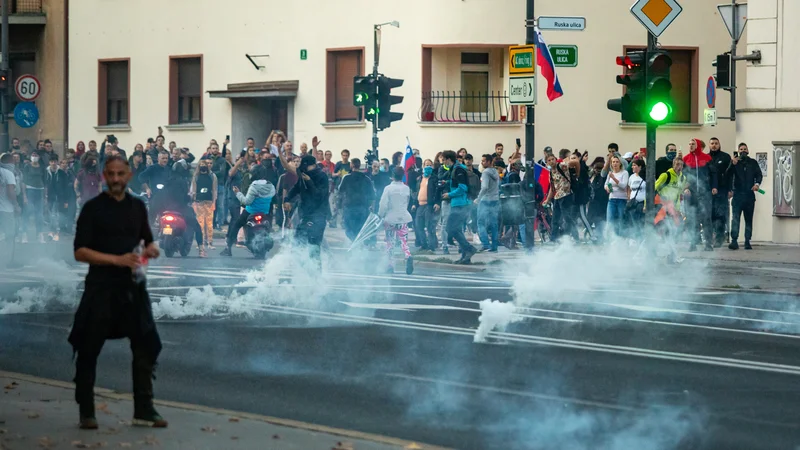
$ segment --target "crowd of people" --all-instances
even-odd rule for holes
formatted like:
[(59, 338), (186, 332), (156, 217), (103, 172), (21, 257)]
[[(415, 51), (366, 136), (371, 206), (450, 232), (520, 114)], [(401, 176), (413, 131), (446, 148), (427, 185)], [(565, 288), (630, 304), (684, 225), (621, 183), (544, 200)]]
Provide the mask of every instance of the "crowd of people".
[[(81, 206), (107, 188), (101, 175), (106, 159), (116, 155), (128, 160), (133, 175), (126, 191), (148, 204), (150, 224), (156, 226), (163, 211), (178, 211), (186, 218), (201, 257), (215, 248), (213, 233), (228, 225), (222, 256), (230, 256), (233, 245), (244, 245), (243, 229), (249, 214), (264, 213), (272, 225), (294, 232), (318, 248), (326, 227), (342, 226), (348, 239), (355, 240), (371, 212), (383, 218), (388, 253), (399, 242), (406, 260), (407, 272), (414, 269), (407, 238), (412, 227), (417, 253), (448, 252), (455, 246), (462, 257), (456, 262), (467, 265), (478, 251), (497, 252), (500, 245), (514, 249), (519, 243), (531, 249), (535, 240), (570, 238), (580, 242), (601, 243), (613, 236), (641, 243), (647, 210), (645, 153), (621, 153), (617, 144), (609, 144), (607, 156), (589, 161), (588, 152), (545, 149), (537, 171), (524, 167), (518, 142), (512, 156), (505, 158), (501, 142), (477, 160), (465, 149), (440, 152), (432, 159), (422, 159), (418, 151), (393, 153), (392, 158), (361, 160), (342, 149), (339, 161), (333, 162), (333, 152), (320, 150), (318, 138), (296, 150), (283, 131), (273, 130), (262, 147), (251, 138), (239, 153), (229, 148), (229, 136), (221, 144), (212, 139), (198, 161), (188, 149), (166, 142), (160, 127), (157, 136), (135, 146), (130, 155), (120, 147), (116, 136), (110, 135), (98, 146), (97, 141), (79, 142), (60, 157), (49, 140), (41, 140), (34, 146), (13, 138), (11, 153), (2, 156), (0, 175), (7, 190), (0, 203), (4, 240), (48, 242), (73, 233), (76, 216)], [(732, 156), (722, 150), (718, 138), (711, 138), (708, 147), (700, 139), (691, 139), (687, 155), (680, 154), (673, 143), (656, 163), (656, 226), (673, 242), (688, 231), (690, 251), (711, 250), (729, 241), (729, 248), (737, 250), (741, 215), (745, 218), (744, 247), (750, 249), (755, 193), (760, 191), (761, 171), (756, 161), (748, 157), (747, 145), (742, 142)], [(728, 228), (729, 206), (733, 209), (733, 225)], [(373, 236), (365, 244), (371, 248), (378, 244)]]

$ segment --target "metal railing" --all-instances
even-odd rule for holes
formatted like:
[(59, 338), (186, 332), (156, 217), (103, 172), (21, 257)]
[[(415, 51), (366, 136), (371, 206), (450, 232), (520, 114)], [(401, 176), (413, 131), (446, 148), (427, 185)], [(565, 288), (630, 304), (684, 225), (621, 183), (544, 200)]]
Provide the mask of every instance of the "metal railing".
[(42, 0), (10, 0), (10, 14), (42, 14)]
[(498, 91), (432, 91), (422, 93), (422, 103), (419, 114), (419, 120), (423, 122), (450, 123), (494, 123), (517, 122), (521, 120), (518, 107), (510, 104), (507, 93)]

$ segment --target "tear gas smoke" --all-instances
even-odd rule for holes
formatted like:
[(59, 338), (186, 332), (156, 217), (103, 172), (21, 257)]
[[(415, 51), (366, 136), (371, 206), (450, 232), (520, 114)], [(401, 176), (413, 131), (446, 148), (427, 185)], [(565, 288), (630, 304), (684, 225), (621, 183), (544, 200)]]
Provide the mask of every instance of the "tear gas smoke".
[(11, 299), (0, 299), (0, 314), (17, 314), (44, 311), (50, 309), (58, 309), (73, 308), (77, 306), (79, 299), (77, 288), (79, 279), (73, 272), (73, 268), (62, 261), (40, 260), (33, 264), (36, 274), (47, 274), (43, 279), (43, 284), (35, 287), (25, 287), (16, 292)]
[(503, 331), (507, 325), (513, 322), (522, 320), (521, 317), (514, 315), (516, 308), (514, 304), (510, 302), (501, 302), (488, 299), (481, 301), (479, 305), (482, 313), (479, 319), (480, 324), (477, 330), (474, 338), (474, 342), (485, 342), (486, 338), (490, 331), (495, 330)]

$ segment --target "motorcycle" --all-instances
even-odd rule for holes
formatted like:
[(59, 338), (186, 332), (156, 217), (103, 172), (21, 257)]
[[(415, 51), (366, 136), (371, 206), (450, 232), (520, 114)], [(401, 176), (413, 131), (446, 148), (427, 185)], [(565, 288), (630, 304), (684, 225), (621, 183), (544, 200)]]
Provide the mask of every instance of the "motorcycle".
[(274, 241), (270, 234), (271, 228), (271, 223), (267, 215), (263, 213), (253, 213), (249, 215), (245, 229), (245, 242), (246, 246), (257, 259), (265, 259), (266, 255), (274, 246)]
[(165, 211), (159, 218), (159, 245), (167, 257), (173, 257), (176, 251), (183, 257), (189, 256), (192, 246), (192, 232), (187, 229), (187, 225), (184, 217), (179, 213), (172, 211)]

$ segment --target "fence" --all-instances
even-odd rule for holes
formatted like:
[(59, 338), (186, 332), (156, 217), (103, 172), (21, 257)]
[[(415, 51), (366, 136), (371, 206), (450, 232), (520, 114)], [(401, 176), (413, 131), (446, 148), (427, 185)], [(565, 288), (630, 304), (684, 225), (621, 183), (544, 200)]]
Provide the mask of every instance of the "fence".
[(494, 123), (517, 122), (521, 120), (518, 107), (510, 104), (507, 92), (481, 91), (470, 92), (460, 91), (432, 91), (422, 93), (422, 103), (419, 115), (419, 120), (425, 122), (456, 123)]

